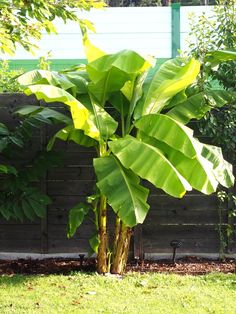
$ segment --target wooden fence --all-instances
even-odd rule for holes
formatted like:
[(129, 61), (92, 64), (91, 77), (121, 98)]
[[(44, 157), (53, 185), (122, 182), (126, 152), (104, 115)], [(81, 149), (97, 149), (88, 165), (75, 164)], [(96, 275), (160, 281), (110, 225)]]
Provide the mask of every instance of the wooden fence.
[[(75, 144), (58, 141), (54, 149), (65, 152), (64, 166), (52, 169), (40, 182), (41, 188), (52, 198), (53, 202), (48, 208), (47, 217), (35, 222), (26, 221), (22, 223), (0, 219), (0, 252), (43, 253), (86, 253), (89, 249), (88, 240), (91, 235), (91, 226), (88, 221), (80, 227), (74, 238), (67, 240), (66, 229), (68, 210), (77, 203), (83, 200), (86, 195), (91, 194), (94, 185), (95, 175), (91, 166), (94, 155), (94, 150), (80, 147)], [(151, 192), (149, 199), (151, 210), (144, 224), (135, 228), (131, 249), (132, 253), (136, 256), (144, 255), (151, 259), (155, 254), (164, 255), (171, 254), (170, 241), (175, 239), (183, 242), (182, 246), (179, 250), (180, 254), (205, 255), (217, 254), (219, 250), (219, 235), (217, 231), (217, 225), (219, 221), (218, 204), (216, 195), (206, 196), (194, 191), (189, 193), (181, 200), (164, 195), (161, 191), (150, 186)], [(13, 119), (11, 112), (21, 104), (34, 104), (38, 102), (32, 97), (27, 97), (21, 94), (16, 95), (4, 94), (0, 96), (0, 110), (1, 122), (11, 126), (16, 125), (18, 119)], [(53, 132), (52, 128), (44, 126), (34, 134), (31, 147), (27, 154), (32, 154), (42, 147), (48, 140)], [(223, 224), (227, 224), (229, 220), (227, 209), (223, 209), (222, 214)], [(236, 244), (228, 243), (228, 253), (236, 252)]]

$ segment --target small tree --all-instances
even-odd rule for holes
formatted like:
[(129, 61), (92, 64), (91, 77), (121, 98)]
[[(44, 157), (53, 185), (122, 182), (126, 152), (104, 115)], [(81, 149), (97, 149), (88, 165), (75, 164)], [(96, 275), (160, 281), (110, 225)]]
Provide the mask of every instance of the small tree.
[[(144, 221), (149, 209), (147, 201), (149, 191), (139, 178), (147, 180), (173, 197), (182, 198), (185, 193), (193, 188), (207, 194), (214, 192), (219, 183), (229, 188), (233, 183), (232, 166), (224, 160), (220, 148), (201, 143), (193, 137), (193, 131), (185, 125), (192, 119), (199, 119), (207, 112), (215, 107), (221, 107), (236, 95), (222, 91), (195, 91), (192, 86), (199, 72), (200, 64), (195, 58), (169, 60), (156, 71), (149, 72), (151, 63), (133, 51), (126, 50), (108, 55), (91, 45), (85, 33), (84, 42), (89, 64), (61, 73), (36, 70), (22, 75), (18, 82), (27, 87), (24, 92), (28, 95), (35, 94), (37, 98), (50, 102), (59, 101), (70, 107), (73, 123), (58, 131), (49, 143), (48, 150), (52, 147), (56, 138), (63, 140), (71, 140), (81, 145), (95, 147), (98, 157), (94, 159), (93, 164), (97, 176), (96, 193), (88, 198), (89, 204), (78, 204), (69, 213), (68, 235), (72, 237), (90, 210), (94, 211), (97, 236), (92, 238), (90, 242), (97, 249), (98, 273), (104, 273), (110, 270), (110, 255), (111, 257), (111, 273), (122, 273), (126, 265), (132, 228)], [(110, 248), (107, 230), (107, 204), (111, 206), (116, 216), (115, 232), (112, 248)], [(216, 62), (225, 58), (235, 58), (235, 53), (214, 52), (208, 53), (207, 58)], [(108, 112), (110, 106), (117, 112), (112, 117)], [(205, 101), (206, 92), (212, 103)], [(31, 110), (30, 114), (37, 112), (37, 108)]]
[[(197, 19), (193, 16), (191, 20), (191, 33), (192, 41), (190, 45), (191, 50), (190, 54), (204, 61), (206, 55), (210, 48), (216, 50), (223, 49), (232, 50), (236, 48), (236, 0), (231, 0), (227, 1), (223, 0), (217, 0), (217, 4), (213, 9), (213, 14), (207, 16), (204, 14), (200, 15)], [(207, 113), (205, 117), (199, 121), (198, 126), (201, 133), (205, 136), (210, 137), (213, 144), (223, 146), (223, 153), (228, 158), (231, 163), (235, 163), (236, 159), (235, 151), (236, 147), (236, 103), (234, 98), (233, 101), (229, 101), (224, 108), (217, 108)], [(202, 62), (199, 78), (197, 84), (202, 91), (218, 83), (222, 89), (230, 91), (236, 91), (236, 82), (235, 78), (236, 66), (236, 61), (232, 60), (227, 62), (222, 62), (214, 67), (212, 67), (212, 63), (206, 64)], [(219, 233), (220, 245), (220, 258), (223, 258), (227, 244), (233, 240), (233, 235), (235, 231), (233, 224), (233, 220), (236, 210), (236, 201), (235, 188), (228, 191), (219, 191), (217, 195), (219, 200), (219, 222), (217, 229)], [(223, 223), (222, 208), (223, 206), (228, 208), (228, 224)], [(211, 82), (209, 85), (209, 77)], [(225, 238), (227, 234), (227, 242)]]
[[(205, 59), (206, 55), (209, 50), (220, 50), (218, 49), (230, 50), (236, 48), (236, 0), (231, 0), (227, 1), (223, 0), (218, 0), (216, 5), (213, 10), (213, 15), (207, 16), (203, 14), (197, 19), (193, 16), (191, 20), (191, 34), (192, 42), (190, 43), (191, 55), (201, 60)], [(235, 102), (229, 104), (222, 110), (214, 110), (208, 113), (200, 123), (200, 129), (202, 133), (208, 136), (211, 136), (214, 143), (218, 145), (224, 144), (225, 150), (230, 158), (231, 162), (235, 162), (236, 137), (235, 139), (236, 125), (235, 119), (236, 113), (236, 107)], [(218, 82), (224, 90), (236, 91), (236, 79), (235, 81), (236, 63), (235, 59), (230, 61), (221, 63), (212, 68), (212, 63), (206, 64), (203, 61), (197, 86), (202, 90), (209, 88), (209, 78), (214, 79), (213, 83)]]
[(81, 23), (91, 28), (93, 26), (88, 21), (79, 19), (77, 12), (79, 9), (88, 11), (92, 8), (100, 8), (104, 6), (103, 1), (89, 0), (85, 1), (81, 0), (4, 0), (0, 0), (0, 51), (12, 55), (15, 53), (16, 47), (17, 44), (21, 46), (27, 51), (31, 51), (37, 47), (35, 43), (31, 40), (40, 40), (44, 29), (47, 33), (56, 33), (56, 29), (53, 22), (56, 18), (62, 19), (66, 24), (66, 21), (71, 20)]

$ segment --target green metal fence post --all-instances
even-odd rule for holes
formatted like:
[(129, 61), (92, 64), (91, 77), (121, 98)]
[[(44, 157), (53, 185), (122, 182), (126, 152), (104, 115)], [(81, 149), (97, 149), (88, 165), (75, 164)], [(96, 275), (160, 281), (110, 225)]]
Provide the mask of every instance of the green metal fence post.
[(180, 48), (180, 3), (173, 3), (171, 7), (171, 15), (172, 39), (171, 38), (172, 42), (171, 48), (172, 50), (172, 58), (175, 58), (177, 55), (178, 51)]

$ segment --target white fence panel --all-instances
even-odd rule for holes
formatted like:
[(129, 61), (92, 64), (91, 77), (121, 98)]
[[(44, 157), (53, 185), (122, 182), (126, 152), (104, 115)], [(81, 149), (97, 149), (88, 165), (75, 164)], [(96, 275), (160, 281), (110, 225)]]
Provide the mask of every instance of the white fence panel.
[[(86, 12), (79, 13), (79, 16), (88, 19), (94, 23), (97, 34), (90, 34), (90, 38), (93, 43), (108, 53), (112, 53), (124, 49), (132, 49), (142, 54), (148, 55), (152, 55), (159, 58), (167, 58), (171, 57), (171, 8), (153, 7), (142, 8), (138, 7), (133, 8), (109, 8), (102, 10), (93, 10)], [(50, 35), (44, 34), (42, 39), (39, 44), (40, 50), (33, 56), (19, 47), (16, 54), (13, 59), (34, 59), (46, 54), (50, 50), (53, 59), (73, 59), (85, 58), (82, 45), (82, 40), (79, 25), (73, 22), (66, 24), (60, 21), (55, 22), (59, 35)]]
[[(89, 12), (79, 12), (79, 16), (93, 22), (96, 29), (96, 34), (90, 33), (90, 40), (97, 46), (108, 53), (112, 53), (124, 49), (132, 49), (143, 55), (151, 55), (158, 58), (171, 58), (171, 7), (132, 7), (124, 8), (107, 8), (103, 10), (92, 10)], [(39, 44), (40, 49), (33, 55), (25, 51), (21, 48), (18, 48), (16, 54), (12, 59), (34, 59), (47, 54), (50, 50), (53, 59), (75, 59), (86, 58), (83, 51), (82, 40), (79, 25), (73, 22), (69, 22), (65, 24), (61, 21), (57, 20), (55, 23), (58, 31), (58, 35), (53, 35), (43, 34), (43, 38)], [(180, 16), (181, 50), (187, 50), (187, 42), (189, 29), (189, 14), (193, 12), (198, 16), (204, 11), (207, 15), (212, 14), (212, 7), (202, 6), (189, 7), (181, 7)]]

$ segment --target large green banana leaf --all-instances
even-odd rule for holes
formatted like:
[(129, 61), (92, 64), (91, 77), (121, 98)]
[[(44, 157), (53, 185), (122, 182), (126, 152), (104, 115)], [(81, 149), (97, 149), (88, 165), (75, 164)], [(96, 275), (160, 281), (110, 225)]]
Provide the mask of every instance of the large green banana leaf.
[(129, 133), (129, 129), (131, 122), (132, 115), (138, 101), (141, 98), (142, 94), (142, 86), (147, 75), (148, 71), (144, 71), (144, 72), (137, 76), (135, 80), (131, 81), (127, 81), (121, 90), (110, 95), (108, 101), (115, 109), (117, 109), (121, 116), (121, 119), (124, 119), (128, 115), (126, 123), (127, 133)]
[(68, 72), (62, 75), (69, 80), (69, 81), (75, 86), (71, 88), (72, 94), (72, 95), (83, 94), (87, 93), (88, 89), (88, 79), (89, 79), (86, 74), (85, 76), (84, 73), (78, 72)]
[(157, 140), (151, 137), (140, 131), (139, 133), (140, 139), (146, 143), (155, 147), (160, 150), (176, 169), (189, 183), (195, 189), (200, 191), (205, 194), (209, 194), (214, 193), (217, 187), (218, 182), (213, 171), (213, 164), (201, 156), (202, 148), (202, 144), (193, 139), (196, 143), (194, 145), (198, 154), (193, 158), (189, 158), (179, 151), (176, 150), (165, 143)]
[(211, 66), (215, 66), (222, 62), (236, 60), (236, 50), (234, 49), (230, 49), (232, 50), (225, 50), (211, 51), (207, 52), (205, 59), (205, 62), (209, 62), (213, 65)]
[(94, 61), (87, 64), (87, 70), (91, 80), (95, 83), (101, 80), (104, 76), (104, 74), (109, 72), (112, 68), (116, 68), (128, 74), (136, 74), (140, 73), (149, 68), (150, 68), (151, 64), (141, 56), (135, 52), (131, 50), (123, 50), (119, 52), (114, 54), (112, 54), (103, 56), (99, 58)]
[(95, 146), (97, 145), (97, 141), (85, 135), (83, 131), (78, 129), (75, 129), (73, 125), (70, 125), (60, 130), (52, 137), (48, 143), (47, 148), (48, 151), (51, 150), (55, 143), (56, 139), (59, 139), (65, 141), (72, 141), (82, 146), (89, 147)]
[(168, 194), (178, 198), (183, 197), (187, 190), (191, 190), (191, 186), (186, 180), (171, 163), (165, 156), (161, 150), (147, 143), (141, 141), (131, 136), (126, 136), (125, 138), (113, 141), (109, 143), (109, 146), (114, 155), (119, 159), (123, 166), (134, 171), (138, 175), (142, 178), (149, 181), (158, 188), (162, 189)]
[(62, 88), (70, 93), (74, 96), (78, 94), (87, 93), (88, 76), (83, 72), (85, 71), (71, 72), (59, 73), (54, 71), (40, 70), (34, 70), (25, 73), (18, 78), (18, 82), (23, 86), (35, 85), (42, 84), (51, 85)]
[(106, 157), (94, 159), (94, 164), (95, 170), (98, 180), (97, 185), (103, 195), (104, 194), (107, 198), (108, 202), (115, 212), (127, 226), (132, 227), (138, 224), (143, 222), (150, 206), (146, 203), (148, 195), (148, 190), (140, 185), (140, 181), (139, 177), (130, 170), (124, 168), (117, 159), (113, 156)]
[(177, 150), (163, 142), (149, 136), (142, 131), (139, 131), (139, 136), (144, 142), (149, 144), (161, 150), (166, 157), (176, 168), (191, 185), (195, 189), (205, 194), (210, 194), (216, 191), (216, 189), (219, 183), (225, 187), (229, 187), (233, 185), (234, 181), (234, 177), (232, 173), (232, 165), (225, 161), (223, 157), (221, 149), (217, 147), (200, 143), (197, 139), (193, 138), (192, 141), (194, 148), (195, 146), (196, 155), (194, 158), (190, 158), (185, 155), (180, 151)]
[(164, 142), (175, 149), (182, 152), (185, 155), (190, 158), (194, 158), (197, 154), (193, 139), (193, 131), (189, 128), (179, 123), (173, 119), (165, 115), (161, 114), (151, 114), (143, 117), (136, 122), (135, 125), (137, 128), (146, 134), (160, 141)]
[(89, 90), (93, 95), (100, 105), (104, 106), (106, 101), (108, 98), (109, 93), (113, 92), (118, 91), (122, 88), (127, 81), (133, 82), (138, 75), (144, 71), (150, 68), (151, 64), (137, 53), (133, 51), (128, 50), (124, 50), (114, 54), (110, 55), (106, 55), (102, 57), (95, 60), (87, 65), (87, 71), (92, 82), (89, 86)]
[(71, 209), (70, 209), (69, 213), (67, 229), (67, 237), (70, 238), (74, 236), (76, 232), (79, 227), (83, 222), (86, 216), (89, 212), (91, 209), (91, 207), (87, 204), (82, 203), (78, 203), (78, 204)]
[(130, 104), (126, 97), (125, 97), (121, 91), (117, 91), (119, 92), (112, 93), (109, 98), (109, 104), (111, 104), (113, 108), (115, 108), (120, 114), (122, 118), (126, 116), (128, 116), (127, 115), (129, 111)]
[(213, 171), (218, 182), (222, 185), (228, 188), (232, 186), (233, 186), (234, 182), (233, 169), (232, 165), (226, 161), (223, 157), (222, 151), (220, 147), (212, 146), (213, 145), (202, 144), (202, 153), (201, 151), (202, 156), (213, 164)]
[(130, 80), (125, 83), (121, 90), (122, 92), (129, 101), (133, 103), (133, 108), (134, 108), (137, 101), (141, 98), (142, 94), (142, 87), (145, 80), (147, 76), (149, 69), (150, 68), (144, 68), (140, 74), (136, 76), (136, 75), (133, 76), (133, 80)]
[(235, 92), (220, 90), (207, 90), (209, 91), (201, 92), (188, 98), (188, 99), (174, 107), (166, 113), (168, 116), (186, 125), (191, 119), (200, 119), (209, 111), (213, 108), (218, 108), (224, 106), (225, 104), (232, 103), (236, 98), (236, 94)]
[[(129, 133), (130, 126), (133, 113), (136, 107), (137, 103), (142, 96), (143, 90), (143, 85), (146, 77), (147, 77), (148, 72), (147, 70), (138, 75), (137, 78), (132, 81), (128, 81), (121, 90), (124, 95), (126, 95), (127, 99), (130, 99), (130, 104), (128, 110), (128, 115), (126, 123), (126, 133)], [(129, 86), (125, 86), (129, 83), (131, 84), (130, 88)], [(129, 96), (129, 92), (130, 90), (130, 94)]]
[(136, 119), (144, 115), (152, 113), (156, 113), (160, 112), (163, 107), (168, 104), (168, 102), (172, 97), (178, 93), (183, 90), (195, 80), (199, 72), (200, 68), (200, 63), (196, 60), (192, 58), (190, 61), (184, 64), (180, 59), (173, 59), (166, 62), (161, 66), (159, 70), (154, 73), (152, 77), (148, 76), (144, 86), (143, 96), (138, 103), (135, 113), (135, 117)]
[(54, 86), (48, 85), (31, 85), (24, 91), (28, 95), (34, 94), (37, 98), (39, 100), (43, 99), (46, 102), (60, 102), (65, 104), (70, 107), (72, 117), (75, 128), (83, 130), (85, 134), (94, 139), (99, 139), (100, 135), (99, 131), (94, 123), (91, 118), (89, 110), (80, 102), (70, 94), (62, 89)]
[(165, 110), (169, 110), (170, 109), (187, 100), (188, 96), (187, 97), (187, 92), (188, 88), (191, 88), (191, 84), (187, 89), (181, 91), (174, 96), (166, 106), (165, 104)]
[(97, 126), (100, 132), (101, 138), (106, 140), (109, 139), (110, 136), (114, 134), (118, 126), (118, 122), (113, 119), (107, 112), (107, 111), (95, 103), (93, 103), (93, 105), (94, 111), (93, 109), (95, 120), (96, 126)]
[[(168, 159), (176, 169), (191, 185), (195, 189), (205, 194), (210, 194), (216, 191), (217, 185), (218, 187), (218, 182), (213, 172), (213, 167), (211, 163), (199, 154), (193, 158), (189, 158), (180, 152), (170, 147), (162, 142), (156, 143), (155, 141), (155, 146), (159, 148), (167, 157)], [(200, 153), (201, 151), (199, 147)]]
[(74, 85), (74, 84), (63, 75), (60, 74), (54, 71), (42, 70), (33, 70), (28, 72), (27, 72), (18, 77), (18, 82), (22, 85), (24, 86), (42, 84), (47, 84), (55, 86), (60, 87), (65, 90), (67, 90), (75, 86)]
[(126, 81), (128, 81), (130, 77), (124, 72), (117, 68), (113, 67), (108, 71), (110, 72), (105, 72), (102, 78), (96, 83), (90, 82), (88, 86), (89, 91), (90, 93), (99, 104), (103, 107), (104, 107), (105, 103), (108, 99), (110, 93), (117, 91), (118, 91), (122, 88)]
[(41, 117), (42, 118), (42, 122), (44, 121), (45, 123), (45, 119), (56, 120), (54, 121), (61, 122), (67, 124), (67, 125), (72, 123), (72, 120), (68, 116), (57, 111), (49, 108), (40, 106), (28, 105), (29, 106), (25, 106), (13, 112), (22, 116), (32, 116), (37, 118)]

